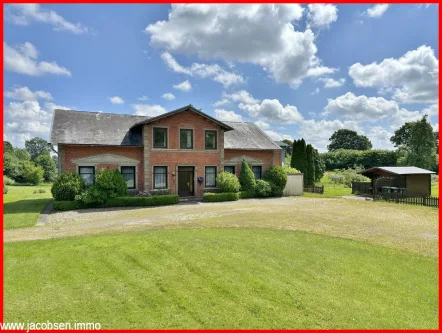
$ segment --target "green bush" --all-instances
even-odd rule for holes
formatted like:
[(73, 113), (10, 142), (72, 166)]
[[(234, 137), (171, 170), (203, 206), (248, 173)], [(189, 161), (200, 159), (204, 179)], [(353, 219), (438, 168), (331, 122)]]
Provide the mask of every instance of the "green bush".
[(285, 164), (283, 168), (287, 175), (288, 174), (299, 174), (300, 172), (300, 171), (296, 169), (291, 167), (287, 164)]
[(140, 206), (156, 206), (177, 204), (179, 201), (178, 195), (162, 195), (147, 197), (131, 197), (129, 196), (112, 198), (108, 199), (104, 205), (107, 207), (117, 207)]
[(140, 197), (132, 197), (128, 196), (124, 197), (117, 197), (108, 199), (105, 203), (97, 204), (99, 203), (86, 204), (80, 201), (54, 201), (54, 209), (60, 211), (72, 210), (77, 209), (83, 208), (102, 207), (119, 207), (142, 206), (156, 206), (176, 204), (180, 201), (178, 195), (160, 195), (162, 196)]
[(84, 180), (77, 174), (73, 172), (65, 172), (56, 178), (51, 188), (51, 192), (55, 200), (60, 201), (73, 201), (76, 195), (79, 195), (83, 190), (85, 186)]
[(242, 199), (253, 198), (255, 197), (255, 193), (252, 191), (243, 191), (239, 192), (239, 198)]
[(6, 176), (3, 177), (4, 181), (4, 185), (10, 185), (10, 186), (15, 184), (15, 181), (12, 179)]
[(203, 201), (208, 202), (216, 202), (231, 201), (235, 201), (239, 199), (239, 194), (237, 193), (204, 193), (203, 196)]
[(287, 174), (284, 169), (280, 166), (272, 166), (264, 172), (263, 179), (264, 180), (274, 183), (274, 184), (282, 189), (284, 189), (286, 185), (287, 181)]
[(53, 205), (54, 210), (59, 211), (66, 211), (73, 210), (77, 209), (84, 208), (84, 206), (81, 202), (75, 201), (60, 201), (54, 200)]
[(107, 198), (112, 198), (120, 196), (124, 196), (127, 195), (127, 185), (122, 175), (119, 170), (104, 169), (100, 169), (97, 174), (95, 180), (95, 186), (100, 190), (106, 193)]
[(23, 182), (28, 183), (34, 185), (39, 185), (43, 180), (44, 171), (43, 170), (40, 166), (35, 166), (34, 162), (28, 161), (24, 161), (22, 164), (21, 171), (21, 175)]
[(8, 188), (5, 184), (4, 186), (4, 190), (3, 193), (6, 194), (8, 193)]
[(232, 174), (233, 173), (226, 172), (222, 171), (224, 172), (219, 173), (217, 177), (217, 186), (219, 189), (221, 193), (238, 192), (240, 188), (240, 183), (236, 175)]
[(362, 170), (362, 168), (357, 168), (355, 169), (336, 169), (334, 174), (329, 174), (328, 176), (334, 183), (338, 183), (342, 184), (347, 187), (351, 188), (353, 182), (368, 182), (371, 180), (370, 179), (357, 172)]
[(251, 168), (246, 162), (243, 158), (239, 179), (242, 191), (253, 191), (254, 188), (256, 184), (255, 178), (253, 172)]
[(365, 170), (372, 167), (391, 166), (397, 166), (397, 155), (395, 151), (385, 150), (367, 150), (365, 151), (340, 149), (334, 152), (331, 152), (320, 154), (324, 161), (325, 162), (326, 170), (343, 169), (352, 168), (356, 165), (361, 165)]
[(272, 182), (268, 181), (270, 182), (268, 182), (271, 188), (271, 191), (270, 196), (275, 197), (282, 197), (283, 195), (283, 188), (282, 188), (278, 186)]
[(44, 153), (44, 154), (37, 156), (34, 160), (35, 164), (43, 169), (44, 173), (43, 176), (45, 181), (47, 182), (51, 182), (56, 178), (57, 174), (57, 167), (55, 162), (51, 157), (49, 153)]
[(102, 204), (109, 198), (108, 195), (105, 190), (102, 189), (95, 185), (90, 185), (92, 186), (87, 187), (85, 191), (80, 194), (75, 196), (75, 200), (84, 203), (85, 205)]
[(254, 192), (256, 197), (267, 197), (271, 195), (272, 189), (269, 183), (270, 182), (268, 182), (264, 180), (257, 180), (256, 183)]

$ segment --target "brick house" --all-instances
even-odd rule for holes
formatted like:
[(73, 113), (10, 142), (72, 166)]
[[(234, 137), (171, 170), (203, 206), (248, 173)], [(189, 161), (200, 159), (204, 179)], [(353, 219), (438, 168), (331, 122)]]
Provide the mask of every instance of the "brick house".
[(239, 175), (243, 158), (251, 165), (256, 178), (261, 178), (264, 171), (272, 165), (282, 165), (283, 157), (282, 149), (252, 122), (222, 122), (213, 118), (190, 105), (155, 117), (66, 110), (54, 110), (50, 143), (58, 148), (58, 167), (59, 173), (66, 171), (78, 172), (87, 183), (93, 183), (95, 173), (98, 169), (107, 167), (120, 170), (126, 180), (129, 190), (167, 191), (171, 193), (177, 193), (181, 196), (201, 196), (206, 191), (216, 191), (216, 175), (223, 170)]

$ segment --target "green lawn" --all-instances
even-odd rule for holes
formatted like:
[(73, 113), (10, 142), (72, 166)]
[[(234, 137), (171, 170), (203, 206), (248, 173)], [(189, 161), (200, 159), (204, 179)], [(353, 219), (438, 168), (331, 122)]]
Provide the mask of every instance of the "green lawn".
[(304, 196), (308, 197), (323, 198), (335, 198), (340, 197), (346, 195), (352, 195), (351, 188), (347, 187), (342, 184), (332, 182), (328, 175), (335, 172), (331, 171), (327, 171), (324, 175), (320, 181), (315, 185), (320, 186), (324, 185), (324, 194), (318, 194), (314, 193), (304, 192)]
[(163, 230), (40, 241), (5, 243), (5, 271), (4, 320), (8, 322), (75, 322), (99, 322), (103, 328), (387, 328), (423, 328), (436, 329), (438, 325), (438, 281), (437, 258), (429, 257), (357, 241), (292, 231), (245, 228), (230, 228)]
[(434, 196), (438, 197), (439, 195), (438, 191), (439, 187), (439, 184), (437, 183), (433, 183), (431, 186), (431, 195)]
[[(50, 184), (45, 184), (38, 186), (8, 186), (8, 193), (3, 195), (4, 201), (4, 229), (20, 228), (34, 226), (42, 210), (52, 197), (50, 190)], [(43, 189), (46, 193), (34, 193), (34, 191), (38, 190)]]

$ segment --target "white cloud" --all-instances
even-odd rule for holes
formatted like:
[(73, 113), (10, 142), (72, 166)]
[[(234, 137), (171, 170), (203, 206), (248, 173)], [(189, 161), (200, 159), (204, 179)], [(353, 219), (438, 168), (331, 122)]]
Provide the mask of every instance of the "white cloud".
[(333, 88), (342, 86), (346, 81), (346, 80), (347, 79), (343, 78), (336, 80), (332, 78), (319, 78), (318, 81), (320, 81), (324, 83), (324, 88)]
[(268, 129), (270, 128), (270, 124), (267, 123), (263, 121), (260, 120), (253, 122), (259, 127), (264, 130), (264, 129)]
[(434, 104), (420, 111), (410, 111), (406, 109), (402, 108), (395, 114), (391, 117), (390, 122), (392, 128), (396, 130), (406, 122), (411, 122), (419, 120), (425, 115), (428, 115), (429, 119), (430, 120), (438, 117), (438, 104)]
[(314, 95), (315, 95), (319, 93), (321, 91), (319, 90), (321, 89), (317, 88), (312, 92), (309, 94)]
[(192, 87), (189, 81), (187, 80), (179, 84), (173, 86), (175, 89), (180, 90), (186, 92), (187, 92), (191, 91)]
[(393, 133), (380, 126), (374, 126), (376, 127), (372, 127), (368, 133), (368, 137), (372, 143), (374, 149), (394, 149), (393, 145), (390, 141), (390, 139), (393, 135)]
[(309, 4), (308, 7), (308, 24), (307, 22), (308, 27), (317, 28), (329, 28), (331, 23), (335, 22), (338, 17), (338, 10), (335, 5), (327, 4)]
[(240, 90), (229, 94), (223, 93), (223, 98), (237, 103), (252, 104), (259, 103), (260, 101), (259, 100), (254, 98), (250, 93), (244, 90)]
[(8, 98), (25, 101), (30, 101), (40, 99), (53, 100), (53, 99), (52, 95), (48, 92), (42, 91), (38, 91), (32, 92), (28, 87), (24, 86), (22, 87), (16, 87), (12, 90), (4, 92), (4, 96)]
[(37, 61), (38, 55), (37, 50), (33, 44), (26, 42), (13, 48), (4, 42), (4, 67), (5, 69), (13, 72), (35, 76), (46, 74), (62, 75), (71, 76), (71, 72), (65, 68), (60, 66), (55, 62)]
[[(169, 52), (187, 54), (196, 54), (202, 59), (256, 64), (260, 66), (271, 74), (278, 83), (287, 83), (295, 87), (300, 85), (304, 78), (335, 70), (321, 65), (320, 59), (316, 56), (317, 50), (314, 33), (309, 29), (305, 31), (295, 31), (294, 22), (302, 18), (303, 10), (302, 6), (295, 4), (228, 5), (224, 4), (188, 4), (184, 5), (173, 5), (166, 21), (158, 21), (146, 27), (146, 32), (150, 34), (150, 41), (153, 46), (165, 49)], [(185, 73), (189, 70), (175, 63), (176, 70)]]
[(295, 106), (289, 105), (284, 106), (276, 99), (265, 99), (259, 104), (247, 104), (241, 103), (237, 106), (241, 109), (249, 113), (249, 115), (253, 117), (257, 117), (261, 118), (270, 122), (280, 122), (292, 124), (295, 123), (299, 123), (303, 118)]
[(374, 6), (367, 9), (366, 14), (368, 17), (374, 18), (378, 18), (382, 16), (387, 10), (389, 6), (388, 4), (378, 4)]
[(131, 106), (133, 107), (135, 111), (135, 115), (147, 116), (154, 117), (162, 114), (167, 112), (167, 110), (163, 107), (159, 105), (139, 104), (135, 104)]
[(293, 138), (291, 135), (281, 134), (275, 131), (271, 130), (265, 130), (264, 133), (268, 135), (271, 139), (277, 141), (281, 141), (285, 139), (292, 140), (293, 142)]
[(65, 19), (53, 10), (47, 10), (36, 4), (11, 4), (6, 7), (6, 19), (14, 24), (26, 26), (34, 22), (50, 24), (54, 26), (54, 31), (67, 31), (76, 34), (82, 34), (90, 31), (90, 29), (79, 23), (74, 24)]
[(137, 98), (137, 100), (144, 101), (148, 100), (148, 97), (144, 95), (142, 96)]
[(110, 97), (109, 99), (112, 104), (124, 104), (124, 100), (121, 97), (117, 96), (112, 96), (114, 97)]
[(212, 106), (217, 107), (222, 106), (228, 104), (229, 104), (232, 102), (225, 98), (223, 99), (218, 101), (213, 104), (212, 105)]
[(299, 137), (303, 138), (321, 152), (325, 152), (327, 150), (326, 148), (329, 143), (329, 139), (333, 133), (337, 130), (346, 128), (347, 129), (355, 130), (360, 134), (364, 133), (362, 129), (357, 121), (341, 121), (336, 119), (329, 121), (323, 119), (319, 121), (311, 120), (305, 120), (301, 122), (300, 126)]
[(170, 53), (166, 52), (161, 56), (170, 69), (176, 72), (192, 76), (196, 76), (202, 78), (210, 78), (215, 81), (220, 83), (226, 88), (230, 87), (230, 86), (244, 83), (244, 79), (239, 75), (235, 73), (226, 71), (216, 64), (212, 65), (196, 63), (194, 63), (188, 68), (181, 66)]
[(228, 121), (239, 122), (243, 121), (242, 116), (238, 114), (233, 111), (229, 111), (222, 109), (215, 109), (215, 117), (220, 120), (223, 121)]
[(163, 98), (167, 100), (174, 100), (175, 98), (175, 96), (171, 93), (166, 93), (162, 95), (162, 99)]
[(32, 101), (27, 100), (22, 102), (11, 102), (4, 108), (5, 122), (5, 138), (15, 146), (23, 147), (25, 141), (37, 136), (48, 140), (53, 111), (55, 108), (64, 109), (71, 109), (67, 107), (57, 105), (53, 103), (45, 103), (43, 107), (36, 100)]
[(374, 121), (393, 115), (398, 112), (399, 108), (396, 102), (394, 101), (387, 100), (381, 97), (368, 97), (364, 95), (357, 96), (350, 92), (338, 97), (334, 99), (328, 99), (328, 103), (324, 110), (324, 115), (332, 114), (344, 117), (349, 119)]
[(423, 45), (414, 50), (408, 52), (398, 59), (391, 58), (385, 59), (379, 64), (375, 62), (365, 65), (358, 63), (352, 65), (349, 70), (349, 75), (353, 78), (355, 86), (362, 87), (372, 87), (381, 88), (380, 92), (392, 94), (392, 97), (400, 102), (406, 103), (419, 102), (433, 103), (438, 101), (438, 67), (439, 61), (435, 56), (434, 51), (431, 47)]

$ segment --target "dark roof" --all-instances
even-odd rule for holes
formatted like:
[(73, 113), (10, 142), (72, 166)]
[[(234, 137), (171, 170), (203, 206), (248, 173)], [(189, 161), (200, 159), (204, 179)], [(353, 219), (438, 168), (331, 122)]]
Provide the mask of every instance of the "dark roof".
[(224, 133), (224, 148), (227, 149), (256, 150), (277, 150), (282, 148), (275, 143), (275, 142), (256, 125), (252, 122), (224, 122), (235, 130)]
[(143, 146), (141, 129), (135, 130), (129, 130), (133, 125), (149, 118), (145, 116), (137, 116), (125, 114), (116, 114), (108, 113), (67, 110), (55, 109), (53, 115), (50, 141), (54, 144), (73, 144), (96, 145)]
[(380, 170), (393, 174), (398, 175), (402, 175), (423, 174), (434, 174), (435, 172), (428, 170), (412, 166), (403, 166), (399, 167), (376, 167), (361, 171), (361, 175), (362, 174), (372, 173), (378, 170)]
[(286, 143), (282, 141), (275, 141), (275, 143), (281, 147), (287, 147), (290, 146)]
[(226, 131), (228, 131), (234, 129), (224, 123), (206, 114), (195, 108), (191, 105), (187, 106), (183, 107), (160, 115), (155, 117), (149, 118), (138, 123), (132, 126), (133, 127), (140, 125), (146, 124), (154, 121), (168, 117), (181, 112), (187, 111), (191, 111), (197, 113), (202, 116), (216, 123), (222, 127)]
[[(55, 109), (54, 110), (50, 142), (55, 145), (60, 144), (97, 145), (102, 145), (143, 146), (142, 137), (142, 125), (156, 119), (160, 119), (171, 113), (155, 117), (139, 116), (124, 114), (118, 114)], [(221, 122), (199, 111), (190, 106), (192, 110), (217, 123), (225, 129), (224, 136), (224, 148), (229, 149), (252, 150), (276, 150), (281, 149), (274, 141), (257, 126), (253, 123), (249, 122)], [(190, 109), (186, 107), (173, 111), (175, 113)]]

